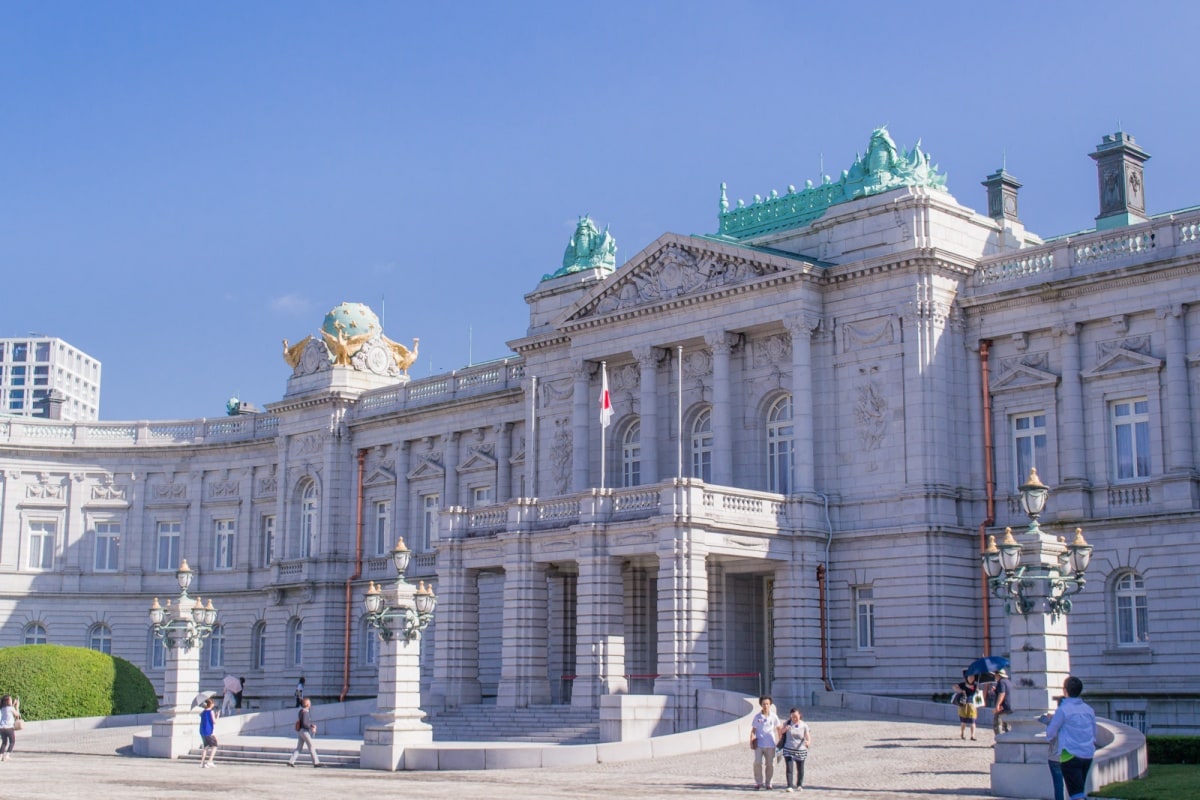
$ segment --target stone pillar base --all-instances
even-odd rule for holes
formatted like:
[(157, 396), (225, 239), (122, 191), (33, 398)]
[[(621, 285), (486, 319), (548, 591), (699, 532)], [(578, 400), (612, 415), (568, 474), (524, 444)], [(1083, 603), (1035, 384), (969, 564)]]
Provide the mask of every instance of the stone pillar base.
[(149, 757), (174, 759), (185, 755), (200, 744), (199, 729), (199, 715), (197, 714), (192, 718), (173, 717), (152, 723), (151, 735), (147, 743), (145, 755)]
[(1044, 757), (1040, 763), (1019, 764), (1015, 763), (996, 763), (991, 766), (991, 795), (1001, 797), (1024, 798), (1030, 800), (1054, 800), (1053, 786), (1047, 762)]
[(360, 768), (367, 769), (393, 771), (404, 769), (404, 752), (406, 747), (433, 743), (433, 735), (431, 726), (422, 722), (406, 722), (402, 728), (390, 726), (368, 726), (364, 731), (364, 742), (360, 749)]

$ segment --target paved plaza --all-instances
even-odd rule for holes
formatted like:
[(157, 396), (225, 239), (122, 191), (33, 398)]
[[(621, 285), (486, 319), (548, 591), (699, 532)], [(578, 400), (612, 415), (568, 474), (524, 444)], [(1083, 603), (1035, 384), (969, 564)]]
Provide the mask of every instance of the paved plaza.
[[(219, 752), (215, 769), (200, 769), (197, 762), (138, 758), (127, 755), (134, 728), (63, 737), (21, 734), (12, 760), (0, 764), (0, 797), (4, 800), (62, 800), (69, 797), (90, 800), (139, 800), (145, 798), (223, 797), (231, 799), (294, 800), (298, 797), (349, 797), (478, 798), (524, 800), (543, 798), (645, 798), (755, 794), (751, 775), (752, 754), (748, 746), (654, 760), (598, 764), (582, 768), (390, 773), (334, 768), (312, 769), (303, 758), (294, 770), (282, 765), (221, 763)], [(813, 729), (813, 744), (806, 774), (806, 794), (841, 799), (893, 800), (950, 800), (989, 797), (989, 766), (992, 760), (992, 732), (980, 729), (977, 742), (960, 741), (957, 724), (918, 722), (828, 708), (815, 708), (805, 714)], [(785, 785), (782, 762), (776, 772), (776, 789)]]

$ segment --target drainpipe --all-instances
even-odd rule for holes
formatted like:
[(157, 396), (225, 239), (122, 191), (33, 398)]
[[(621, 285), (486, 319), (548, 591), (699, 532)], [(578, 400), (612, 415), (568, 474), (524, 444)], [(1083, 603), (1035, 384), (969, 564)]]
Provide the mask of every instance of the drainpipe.
[(827, 641), (827, 630), (828, 626), (827, 615), (826, 588), (826, 568), (824, 564), (817, 564), (816, 573), (819, 595), (819, 616), (821, 632), (821, 673), (826, 691), (833, 691), (833, 686), (829, 677), (829, 667)]
[(362, 570), (363, 540), (363, 528), (364, 482), (366, 449), (359, 448), (357, 455), (356, 517), (355, 534), (355, 568), (353, 574), (345, 581), (345, 611), (343, 655), (343, 683), (338, 702), (344, 702), (349, 690), (353, 599), (352, 594), (353, 583), (360, 578)]
[[(994, 437), (992, 426), (992, 403), (990, 393), (990, 380), (989, 357), (991, 340), (980, 340), (980, 360), (984, 450), (985, 504), (985, 518), (979, 529), (979, 549), (981, 553), (987, 548), (987, 529), (995, 523)], [(987, 575), (979, 568), (978, 573), (981, 577), (982, 637), (983, 641), (982, 656), (990, 656), (990, 596)]]

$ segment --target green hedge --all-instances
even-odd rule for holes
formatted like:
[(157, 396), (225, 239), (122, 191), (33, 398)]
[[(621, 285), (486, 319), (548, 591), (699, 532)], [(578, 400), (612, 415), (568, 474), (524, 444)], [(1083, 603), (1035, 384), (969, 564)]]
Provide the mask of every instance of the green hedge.
[(1148, 759), (1150, 764), (1200, 764), (1200, 736), (1151, 736), (1147, 736)]
[(157, 708), (157, 697), (151, 681), (131, 662), (90, 649), (46, 644), (0, 648), (0, 695), (9, 694), (20, 698), (22, 717), (28, 721), (155, 712)]

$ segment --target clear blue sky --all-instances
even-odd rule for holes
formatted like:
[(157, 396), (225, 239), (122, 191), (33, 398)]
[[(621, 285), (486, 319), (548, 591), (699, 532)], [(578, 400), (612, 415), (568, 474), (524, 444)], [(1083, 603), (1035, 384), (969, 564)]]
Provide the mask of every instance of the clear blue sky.
[(1002, 163), (1022, 182), (1021, 215), (1029, 229), (1046, 237), (1091, 227), (1098, 208), (1095, 168), (1087, 153), (1119, 124), (1152, 154), (1145, 189), (1152, 214), (1199, 204), (1195, 91), (1200, 4), (1091, 2), (526, 2), (11, 2), (0, 7), (0, 336), (38, 332), (62, 337), (103, 361), (102, 419), (220, 417), (231, 394), (260, 405), (280, 399), (290, 370), (280, 358), (280, 340), (314, 333), (327, 309), (345, 300), (386, 306), (385, 332), (395, 340), (422, 339), (416, 378), (508, 354), (505, 342), (525, 334), (528, 318), (523, 296), (558, 265), (579, 213), (611, 227), (621, 264), (665, 232), (710, 233), (716, 230), (720, 181), (728, 181), (731, 200), (819, 179), (820, 158), (833, 176), (849, 165), (881, 123), (904, 148), (919, 140), (949, 177), (949, 190), (964, 204), (983, 210), (982, 179)]

